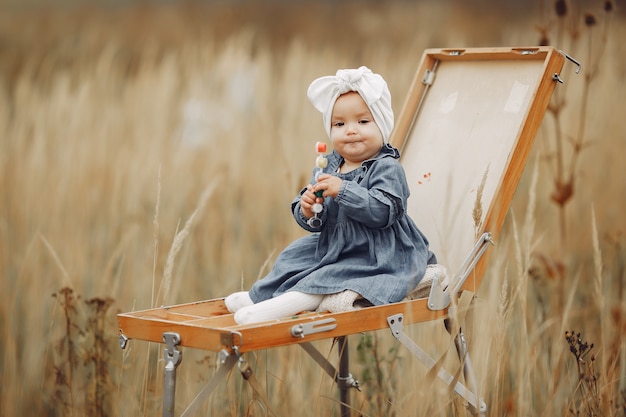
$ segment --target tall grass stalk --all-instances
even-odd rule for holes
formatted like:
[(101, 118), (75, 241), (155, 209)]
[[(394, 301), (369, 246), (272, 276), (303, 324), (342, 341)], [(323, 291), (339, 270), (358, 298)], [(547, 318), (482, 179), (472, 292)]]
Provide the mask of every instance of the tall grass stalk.
[[(530, 268), (532, 249), (534, 234), (535, 192), (538, 176), (538, 165), (535, 163), (529, 190), (528, 207), (527, 205), (525, 219), (521, 233), (515, 221), (512, 222), (513, 234), (514, 239), (518, 282), (513, 293), (513, 299), (518, 299), (522, 319), (519, 324), (521, 327), (519, 330), (519, 346), (522, 353), (531, 351), (529, 343), (531, 335), (534, 333), (533, 324), (529, 319), (528, 284), (528, 272)], [(531, 369), (527, 367), (522, 370), (517, 386), (518, 390), (517, 398), (519, 410), (522, 414), (526, 414), (530, 413), (532, 400), (529, 396), (531, 383), (530, 373)]]
[(156, 282), (157, 266), (159, 243), (159, 223), (158, 219), (159, 215), (159, 209), (161, 194), (161, 167), (160, 165), (158, 171), (157, 184), (157, 188), (156, 201), (153, 219), (153, 259), (152, 274), (151, 297), (151, 302), (150, 304), (153, 309), (156, 305), (155, 293), (156, 287)]
[(215, 188), (215, 182), (212, 182), (203, 192), (198, 203), (197, 207), (185, 223), (184, 228), (176, 233), (165, 264), (162, 282), (157, 295), (157, 300), (162, 300), (161, 305), (171, 305), (175, 298), (175, 294), (171, 294), (171, 290), (173, 270), (176, 257), (180, 251), (184, 241), (188, 236), (195, 223), (197, 214), (205, 208)]

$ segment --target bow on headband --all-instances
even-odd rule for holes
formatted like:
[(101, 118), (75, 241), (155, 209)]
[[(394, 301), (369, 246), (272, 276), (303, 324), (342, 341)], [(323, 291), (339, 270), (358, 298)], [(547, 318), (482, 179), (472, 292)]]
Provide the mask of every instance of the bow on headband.
[(324, 125), (328, 136), (330, 137), (330, 127), (332, 113), (335, 102), (339, 96), (351, 91), (358, 92), (368, 106), (376, 123), (381, 131), (385, 143), (387, 143), (394, 124), (394, 117), (391, 105), (391, 96), (386, 82), (379, 74), (375, 74), (368, 67), (362, 66), (357, 69), (339, 69), (335, 76), (324, 76), (313, 81), (308, 88), (307, 95), (314, 107), (322, 113)]

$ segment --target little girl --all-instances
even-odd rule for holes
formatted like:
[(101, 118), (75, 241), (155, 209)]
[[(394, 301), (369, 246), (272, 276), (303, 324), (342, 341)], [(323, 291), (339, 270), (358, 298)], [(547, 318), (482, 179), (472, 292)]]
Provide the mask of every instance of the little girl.
[[(399, 151), (388, 143), (394, 120), (389, 89), (383, 78), (363, 66), (357, 69), (339, 70), (336, 75), (318, 78), (311, 83), (307, 94), (314, 107), (322, 113), (324, 126), (334, 148), (327, 158), (328, 164), (321, 175), (314, 176), (310, 184), (300, 192), (291, 205), (295, 220), (303, 228), (313, 233), (293, 242), (281, 252), (269, 274), (255, 283), (249, 292), (237, 292), (226, 297), (225, 303), (238, 325), (283, 318), (304, 311), (317, 309), (325, 296), (351, 290), (373, 305), (379, 305), (401, 301), (421, 280), (428, 264), (436, 263), (435, 256), (429, 251), (427, 240), (406, 213), (409, 190), (404, 171), (399, 162)], [(321, 223), (309, 221), (315, 214), (312, 207), (316, 203), (324, 205), (319, 215)], [(318, 191), (323, 192), (322, 197), (315, 196)]]

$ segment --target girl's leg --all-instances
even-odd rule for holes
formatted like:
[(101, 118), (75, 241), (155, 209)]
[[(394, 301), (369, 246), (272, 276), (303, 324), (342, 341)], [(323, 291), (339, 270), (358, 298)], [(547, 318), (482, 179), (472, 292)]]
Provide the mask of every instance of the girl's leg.
[(240, 291), (242, 292), (237, 292), (230, 295), (226, 297), (224, 301), (227, 308), (232, 314), (244, 307), (254, 305), (253, 301), (250, 299), (248, 291)]
[(234, 319), (239, 324), (248, 324), (277, 319), (293, 315), (302, 311), (315, 310), (319, 305), (325, 295), (312, 294), (308, 294), (296, 291), (290, 291), (276, 297), (248, 306), (242, 308), (235, 313)]

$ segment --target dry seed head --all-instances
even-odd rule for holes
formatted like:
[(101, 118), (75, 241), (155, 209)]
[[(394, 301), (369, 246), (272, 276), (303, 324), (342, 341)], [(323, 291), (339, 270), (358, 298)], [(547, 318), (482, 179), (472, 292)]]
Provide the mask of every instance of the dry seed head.
[(557, 16), (561, 17), (566, 15), (567, 13), (567, 5), (565, 0), (557, 0), (555, 4), (555, 9)]
[(591, 13), (586, 13), (584, 17), (585, 25), (589, 27), (590, 27), (594, 26), (597, 22), (595, 16)]
[(554, 186), (556, 187), (550, 197), (552, 201), (556, 202), (559, 206), (563, 206), (572, 198), (574, 191), (574, 187), (573, 180), (570, 179), (569, 181), (565, 182), (556, 179)]
[(482, 206), (482, 198), (489, 170), (489, 165), (485, 171), (482, 178), (481, 183), (478, 188), (476, 194), (476, 198), (472, 213), (472, 216), (476, 233), (478, 233), (482, 224), (483, 207)]

